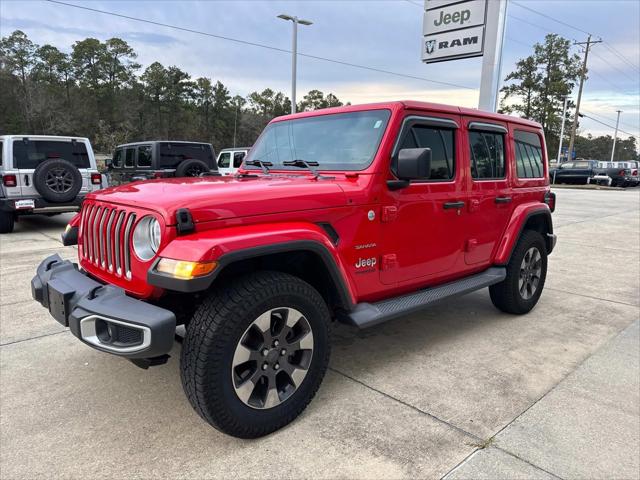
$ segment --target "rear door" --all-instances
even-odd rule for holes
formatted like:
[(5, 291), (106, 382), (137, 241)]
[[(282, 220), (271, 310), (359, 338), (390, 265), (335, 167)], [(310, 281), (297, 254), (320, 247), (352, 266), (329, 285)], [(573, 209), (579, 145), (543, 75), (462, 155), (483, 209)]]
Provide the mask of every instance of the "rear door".
[(467, 128), (465, 153), (469, 156), (470, 182), (467, 206), (468, 217), (464, 247), (465, 253), (465, 263), (469, 265), (484, 265), (490, 263), (493, 252), (501, 238), (511, 214), (513, 204), (508, 177), (512, 154), (507, 142), (508, 132), (507, 124), (468, 117), (464, 119)]
[(233, 168), (231, 174), (235, 174), (242, 164), (243, 160), (246, 155), (246, 151), (234, 151), (233, 154)]
[(231, 151), (224, 151), (220, 152), (217, 160), (217, 164), (218, 170), (221, 175), (228, 175), (232, 173), (231, 163), (232, 153)]

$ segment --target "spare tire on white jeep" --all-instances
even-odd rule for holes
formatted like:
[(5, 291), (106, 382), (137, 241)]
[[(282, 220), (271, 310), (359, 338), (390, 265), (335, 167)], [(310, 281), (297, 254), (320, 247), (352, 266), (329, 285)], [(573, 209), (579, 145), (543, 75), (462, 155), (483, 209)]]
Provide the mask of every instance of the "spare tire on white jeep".
[(34, 172), (33, 181), (36, 189), (44, 199), (54, 203), (61, 203), (68, 202), (74, 199), (80, 191), (82, 187), (82, 176), (78, 168), (69, 161), (59, 158), (54, 158), (45, 161), (38, 165)]

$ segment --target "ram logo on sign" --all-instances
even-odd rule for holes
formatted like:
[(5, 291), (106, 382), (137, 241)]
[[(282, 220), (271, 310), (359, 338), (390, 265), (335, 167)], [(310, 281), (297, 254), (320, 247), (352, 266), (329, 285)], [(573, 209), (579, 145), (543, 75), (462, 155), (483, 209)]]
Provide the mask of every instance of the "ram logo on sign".
[(425, 0), (425, 10), (423, 24), (422, 61), (426, 63), (431, 63), (462, 58), (481, 56), (483, 52), (486, 17), (486, 0), (470, 0), (459, 2), (436, 0)]

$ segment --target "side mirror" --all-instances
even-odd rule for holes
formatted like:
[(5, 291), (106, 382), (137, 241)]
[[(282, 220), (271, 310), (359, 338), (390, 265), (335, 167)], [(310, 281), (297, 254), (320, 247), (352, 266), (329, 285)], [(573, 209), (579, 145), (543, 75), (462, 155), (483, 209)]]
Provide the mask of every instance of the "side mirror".
[(113, 164), (113, 162), (112, 158), (109, 158), (105, 159), (105, 165), (106, 169), (111, 169)]
[(416, 179), (425, 179), (429, 178), (431, 170), (431, 165), (432, 153), (430, 148), (411, 148), (400, 150), (397, 155), (397, 159), (396, 174), (399, 180), (392, 180), (387, 182), (390, 189), (394, 190), (407, 187), (410, 181)]

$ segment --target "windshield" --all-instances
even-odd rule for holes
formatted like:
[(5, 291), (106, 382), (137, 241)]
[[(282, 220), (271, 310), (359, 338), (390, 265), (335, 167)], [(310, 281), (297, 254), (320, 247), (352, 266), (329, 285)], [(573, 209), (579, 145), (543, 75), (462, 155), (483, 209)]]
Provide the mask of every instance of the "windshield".
[(390, 110), (373, 110), (369, 111), (335, 114), (296, 119), (273, 123), (267, 126), (245, 159), (245, 168), (260, 168), (246, 163), (256, 160), (272, 163), (272, 169), (296, 169), (296, 167), (285, 166), (284, 162), (302, 160), (314, 164), (320, 170), (361, 170), (369, 166), (376, 153), (390, 116)]

